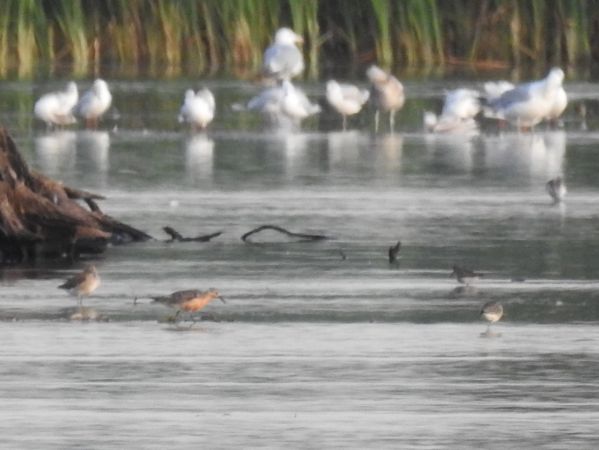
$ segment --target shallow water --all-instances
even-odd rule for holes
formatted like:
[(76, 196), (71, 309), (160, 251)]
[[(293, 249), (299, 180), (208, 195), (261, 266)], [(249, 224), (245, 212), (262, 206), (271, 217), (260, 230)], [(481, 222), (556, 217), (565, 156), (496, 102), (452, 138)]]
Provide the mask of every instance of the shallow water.
[[(412, 96), (398, 119), (398, 133), (373, 135), (367, 112), (351, 122), (352, 132), (339, 132), (339, 120), (329, 111), (305, 123), (302, 133), (276, 132), (264, 128), (254, 115), (236, 112), (229, 106), (254, 95), (258, 88), (246, 82), (209, 82), (217, 97), (219, 116), (208, 133), (193, 135), (176, 125), (177, 112), (187, 81), (110, 81), (118, 111), (107, 118), (102, 131), (69, 130), (49, 133), (31, 121), (28, 105), (47, 84), (5, 83), (0, 89), (3, 119), (32, 166), (72, 186), (105, 194), (102, 210), (157, 237), (148, 243), (111, 247), (96, 263), (104, 283), (84, 304), (98, 310), (106, 321), (80, 324), (65, 320), (76, 302), (55, 286), (83, 265), (46, 262), (1, 270), (0, 321), (0, 398), (5, 406), (0, 433), (7, 448), (233, 448), (279, 448), (284, 445), (306, 448), (524, 448), (594, 447), (599, 443), (597, 390), (599, 298), (597, 208), (597, 127), (589, 113), (587, 130), (582, 130), (574, 106), (581, 101), (593, 112), (597, 85), (573, 82), (567, 87), (574, 105), (567, 111), (565, 129), (524, 134), (487, 128), (477, 137), (425, 135), (420, 129), (421, 108), (439, 108), (443, 85), (438, 82), (408, 83)], [(228, 302), (209, 304), (200, 323), (168, 323), (169, 310), (148, 300), (182, 288), (218, 287)], [(278, 225), (297, 232), (325, 234), (331, 239), (315, 242), (282, 242), (281, 235), (263, 234), (255, 244), (243, 243), (241, 235), (262, 224)], [(481, 304), (493, 300), (502, 302), (506, 316), (489, 330), (477, 317)], [(161, 227), (170, 225), (187, 237), (224, 231), (210, 243), (168, 243)], [(565, 205), (552, 206), (544, 182), (562, 173), (569, 189)], [(460, 286), (449, 275), (453, 264), (465, 265), (485, 273), (474, 286)], [(400, 264), (389, 266), (386, 248), (401, 239)], [(323, 96), (321, 85), (305, 86), (313, 97)]]

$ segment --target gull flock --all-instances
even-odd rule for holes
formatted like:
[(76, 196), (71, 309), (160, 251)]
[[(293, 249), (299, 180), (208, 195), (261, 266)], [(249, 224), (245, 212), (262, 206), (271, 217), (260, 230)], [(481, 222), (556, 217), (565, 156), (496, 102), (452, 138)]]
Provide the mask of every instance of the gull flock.
[[(487, 82), (480, 91), (468, 88), (459, 88), (445, 92), (445, 99), (440, 115), (426, 110), (423, 114), (424, 130), (433, 133), (477, 133), (479, 124), (478, 118), (483, 117), (512, 125), (521, 130), (530, 129), (544, 121), (556, 124), (567, 106), (568, 98), (563, 86), (564, 72), (559, 68), (552, 68), (545, 78), (518, 85), (505, 81)], [(273, 43), (264, 51), (262, 73), (266, 79), (271, 80), (271, 84), (243, 105), (236, 105), (234, 109), (259, 112), (270, 125), (291, 129), (299, 129), (303, 120), (322, 111), (320, 104), (310, 100), (304, 91), (292, 83), (292, 79), (302, 74), (305, 66), (302, 52), (298, 46), (303, 42), (302, 37), (289, 28), (281, 28), (276, 32)], [(326, 86), (325, 97), (329, 106), (341, 116), (342, 128), (346, 130), (348, 118), (358, 114), (369, 101), (375, 111), (374, 126), (378, 132), (381, 113), (389, 116), (389, 131), (394, 131), (396, 114), (403, 108), (406, 98), (403, 85), (396, 77), (376, 65), (371, 65), (365, 72), (369, 88), (328, 79)], [(96, 128), (98, 123), (111, 106), (112, 96), (105, 81), (97, 78), (89, 90), (79, 98), (77, 86), (74, 82), (69, 82), (65, 90), (45, 94), (34, 104), (34, 115), (50, 128), (71, 125), (81, 118), (89, 128)], [(186, 123), (193, 131), (204, 130), (213, 121), (216, 111), (215, 96), (206, 87), (197, 91), (187, 90), (178, 116), (179, 122)]]

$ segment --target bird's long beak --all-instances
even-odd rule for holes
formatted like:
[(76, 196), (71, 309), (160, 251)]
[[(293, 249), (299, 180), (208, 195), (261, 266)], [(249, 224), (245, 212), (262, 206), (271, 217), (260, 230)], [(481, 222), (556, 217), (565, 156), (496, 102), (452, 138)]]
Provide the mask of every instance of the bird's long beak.
[(221, 296), (217, 297), (224, 303), (226, 304), (226, 303), (225, 299)]

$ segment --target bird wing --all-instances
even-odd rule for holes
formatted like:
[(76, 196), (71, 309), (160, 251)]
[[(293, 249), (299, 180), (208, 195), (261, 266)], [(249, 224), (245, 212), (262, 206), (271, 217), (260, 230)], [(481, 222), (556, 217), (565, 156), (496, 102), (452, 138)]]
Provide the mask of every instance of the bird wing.
[(59, 288), (66, 289), (71, 289), (77, 286), (85, 280), (86, 274), (83, 272), (75, 275), (68, 279), (62, 284), (58, 286)]
[(185, 290), (177, 291), (167, 296), (151, 297), (154, 301), (170, 305), (174, 305), (178, 304), (183, 303), (196, 297), (202, 292), (193, 288), (192, 290)]

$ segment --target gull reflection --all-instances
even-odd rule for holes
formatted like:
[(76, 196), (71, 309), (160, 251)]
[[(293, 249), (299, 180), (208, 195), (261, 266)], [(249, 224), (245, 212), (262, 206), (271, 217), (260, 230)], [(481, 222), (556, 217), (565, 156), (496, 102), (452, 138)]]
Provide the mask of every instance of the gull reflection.
[(385, 173), (393, 169), (397, 169), (400, 167), (403, 148), (403, 138), (401, 134), (390, 133), (382, 136), (377, 136), (375, 143), (376, 155), (377, 160), (376, 163), (377, 168), (382, 168)]
[(434, 164), (438, 164), (462, 171), (469, 172), (473, 169), (473, 157), (475, 150), (472, 136), (461, 134), (429, 134), (425, 136), (425, 143), (428, 155), (430, 159)]
[(185, 162), (187, 174), (191, 181), (196, 181), (204, 179), (211, 179), (213, 172), (213, 163), (214, 141), (204, 134), (196, 134), (187, 139), (185, 143)]
[(485, 156), (485, 164), (488, 169), (502, 169), (534, 177), (546, 181), (560, 174), (562, 170), (566, 144), (565, 131), (552, 131), (538, 134), (511, 133), (498, 136), (489, 136), (484, 138)]
[(74, 169), (76, 160), (76, 133), (73, 131), (59, 130), (36, 137), (34, 143), (37, 160), (42, 172), (52, 175), (58, 175)]
[(340, 131), (327, 133), (328, 155), (331, 168), (336, 169), (349, 167), (354, 168), (360, 164), (362, 148), (368, 148), (368, 139), (366, 135), (356, 130), (352, 131)]
[(109, 167), (110, 134), (106, 131), (87, 130), (79, 132), (77, 146), (80, 156), (84, 157), (96, 171), (104, 173), (108, 171)]

